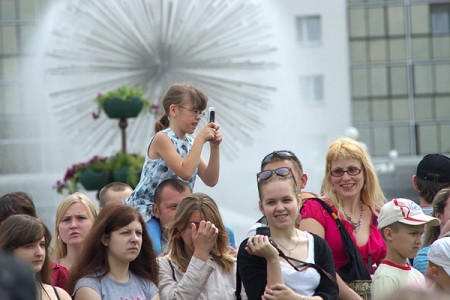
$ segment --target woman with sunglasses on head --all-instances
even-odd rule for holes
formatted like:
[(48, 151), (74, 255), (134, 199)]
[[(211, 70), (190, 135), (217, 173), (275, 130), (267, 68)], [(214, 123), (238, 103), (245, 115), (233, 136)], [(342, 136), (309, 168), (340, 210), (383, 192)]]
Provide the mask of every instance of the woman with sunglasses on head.
[(290, 168), (282, 167), (273, 170), (264, 170), (257, 174), (260, 210), (267, 219), (268, 227), (271, 233), (271, 237), (258, 234), (245, 240), (240, 246), (238, 254), (238, 271), (244, 285), (245, 291), (249, 299), (298, 299), (302, 300), (329, 299), (336, 299), (338, 294), (335, 279), (335, 270), (331, 252), (329, 247), (323, 239), (315, 235), (295, 228), (295, 224), (301, 204), (301, 200), (298, 193), (297, 184)]
[[(323, 200), (342, 221), (348, 234), (352, 238), (348, 242), (356, 244), (357, 250), (364, 262), (367, 276), (374, 273), (372, 265), (381, 261), (386, 256), (386, 245), (378, 229), (376, 216), (386, 200), (381, 189), (369, 154), (359, 142), (349, 138), (339, 138), (330, 144), (326, 157), (326, 170), (322, 185)], [(343, 240), (335, 220), (318, 201), (310, 200), (304, 203), (301, 213), (302, 220), (300, 224), (300, 228), (316, 234), (324, 238), (328, 243), (332, 251), (338, 279), (340, 293), (339, 299), (362, 299), (359, 295), (351, 289), (340, 277), (347, 277), (347, 267), (351, 268), (354, 263), (347, 255)], [(346, 281), (360, 280), (364, 278), (353, 278)]]
[(177, 207), (173, 222), (169, 230), (169, 254), (158, 258), (159, 266), (159, 287), (161, 299), (181, 299), (185, 300), (210, 299), (235, 299), (236, 277), (236, 260), (229, 252), (228, 234), (225, 228), (217, 205), (213, 199), (204, 193), (193, 193), (182, 200)]
[[(302, 200), (313, 197), (317, 197), (317, 195), (313, 193), (309, 192), (304, 192), (302, 191), (305, 187), (308, 179), (307, 174), (303, 172), (303, 167), (300, 161), (297, 157), (292, 151), (286, 150), (278, 150), (270, 153), (265, 156), (261, 162), (261, 171), (266, 170), (274, 170), (283, 167), (292, 169), (293, 176), (297, 183), (297, 187), (300, 194)], [(267, 225), (267, 221), (265, 217), (262, 217), (250, 228), (247, 234), (247, 237), (254, 236), (258, 227)], [(298, 218), (296, 224), (300, 223), (300, 218)]]
[(86, 240), (79, 260), (73, 267), (66, 287), (72, 294), (74, 300), (129, 299), (159, 300), (158, 287), (158, 269), (155, 254), (142, 217), (136, 210), (126, 205), (113, 203), (106, 206), (101, 210)]
[(67, 300), (71, 299), (68, 293), (61, 288), (53, 286), (51, 282), (52, 273), (48, 254), (48, 250), (51, 239), (51, 234), (43, 222), (36, 218), (28, 215), (19, 214), (10, 216), (3, 221), (0, 226), (0, 250), (11, 255), (15, 258), (29, 264), (32, 269), (36, 280), (37, 294), (37, 299), (42, 300)]
[[(148, 147), (140, 181), (132, 194), (124, 203), (137, 209), (143, 216), (145, 222), (149, 222), (152, 217), (152, 206), (156, 187), (166, 179), (179, 178), (187, 182), (193, 191), (197, 174), (207, 186), (212, 187), (217, 184), (219, 177), (219, 149), (222, 139), (219, 123), (210, 122), (200, 129), (196, 137), (191, 137), (205, 115), (204, 109), (207, 105), (208, 99), (204, 92), (197, 87), (187, 83), (173, 84), (166, 93), (162, 101), (164, 113), (155, 125), (155, 134)], [(202, 158), (201, 154), (203, 147), (208, 142), (210, 146), (210, 154), (208, 163)]]

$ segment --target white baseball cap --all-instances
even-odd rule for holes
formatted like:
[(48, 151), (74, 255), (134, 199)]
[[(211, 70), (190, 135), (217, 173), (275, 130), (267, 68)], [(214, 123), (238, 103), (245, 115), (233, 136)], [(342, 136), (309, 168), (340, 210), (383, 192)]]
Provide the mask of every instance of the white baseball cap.
[(409, 225), (418, 225), (427, 224), (431, 226), (437, 226), (440, 224), (439, 220), (433, 217), (424, 214), (420, 206), (411, 200), (402, 198), (395, 198), (388, 202), (383, 205), (380, 212), (378, 219), (378, 228), (381, 229), (396, 222), (398, 222)]
[(431, 245), (428, 251), (428, 255), (429, 261), (430, 261), (439, 266), (443, 267), (447, 274), (450, 276), (450, 237), (445, 237), (437, 240)]

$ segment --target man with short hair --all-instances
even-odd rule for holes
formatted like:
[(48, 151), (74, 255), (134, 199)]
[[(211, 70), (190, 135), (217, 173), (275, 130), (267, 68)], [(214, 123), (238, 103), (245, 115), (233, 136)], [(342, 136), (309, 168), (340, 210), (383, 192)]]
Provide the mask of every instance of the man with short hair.
[(121, 182), (112, 182), (103, 187), (100, 191), (98, 195), (99, 205), (100, 209), (101, 209), (108, 204), (115, 203), (123, 203), (123, 200), (127, 199), (131, 194), (133, 190), (128, 184)]
[(441, 154), (436, 153), (427, 155), (418, 163), (416, 174), (412, 176), (412, 184), (414, 188), (419, 194), (419, 204), (424, 213), (431, 216), (432, 212), (432, 203), (435, 196), (441, 189), (450, 187), (450, 158)]
[(164, 252), (168, 239), (168, 228), (171, 222), (173, 221), (176, 209), (181, 200), (192, 193), (189, 186), (183, 181), (179, 179), (168, 179), (159, 184), (155, 191), (155, 201), (152, 206), (152, 210), (154, 217), (146, 223), (148, 232), (152, 241), (154, 251), (158, 255)]
[[(154, 251), (158, 255), (165, 252), (168, 239), (168, 228), (173, 220), (175, 215), (176, 209), (181, 200), (193, 193), (192, 192), (188, 184), (180, 179), (167, 179), (158, 185), (155, 191), (155, 201), (152, 206), (152, 210), (154, 217), (146, 223), (148, 233), (152, 241)], [(232, 229), (229, 226), (225, 225), (226, 230), (228, 231), (230, 246), (236, 248), (234, 233)]]

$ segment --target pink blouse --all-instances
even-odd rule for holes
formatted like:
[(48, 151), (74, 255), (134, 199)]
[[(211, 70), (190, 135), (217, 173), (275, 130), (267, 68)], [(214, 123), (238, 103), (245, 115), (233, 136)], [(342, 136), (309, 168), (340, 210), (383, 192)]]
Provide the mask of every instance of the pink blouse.
[[(308, 200), (303, 205), (301, 212), (302, 219), (312, 218), (319, 222), (323, 226), (325, 233), (324, 239), (327, 241), (332, 251), (336, 270), (337, 270), (348, 261), (343, 245), (340, 233), (335, 220), (330, 215), (321, 205), (321, 204), (314, 200)], [(372, 211), (372, 221), (369, 238), (366, 244), (361, 246), (357, 246), (361, 256), (367, 265), (369, 255), (371, 255), (371, 264), (380, 262), (386, 255), (386, 244), (382, 237), (380, 232), (377, 228), (377, 222), (373, 223), (374, 215)], [(344, 219), (342, 219), (346, 229), (356, 246), (356, 239), (353, 233), (354, 228), (350, 222)], [(335, 207), (325, 200), (335, 213), (338, 213)], [(372, 275), (375, 270), (371, 270)]]

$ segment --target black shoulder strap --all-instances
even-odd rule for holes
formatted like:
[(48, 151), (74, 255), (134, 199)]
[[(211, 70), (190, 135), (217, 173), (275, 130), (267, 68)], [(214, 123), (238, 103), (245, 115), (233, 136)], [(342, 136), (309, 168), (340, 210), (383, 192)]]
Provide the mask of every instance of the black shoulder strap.
[(53, 285), (52, 287), (53, 289), (57, 298), (57, 300), (61, 300), (60, 299), (59, 295), (55, 287)]
[[(344, 225), (341, 219), (333, 211), (329, 205), (325, 203), (322, 199), (318, 198), (311, 198), (307, 199), (316, 201), (321, 204), (324, 209), (330, 214), (337, 224), (341, 237), (344, 247), (346, 253), (348, 258), (353, 257), (357, 260), (359, 265), (365, 266), (364, 270), (361, 270), (361, 272), (364, 272), (366, 277), (370, 278), (370, 271), (371, 257), (369, 257), (369, 266), (366, 266), (361, 256), (357, 247), (351, 238)], [(374, 218), (374, 225), (376, 222), (376, 218)]]
[(241, 300), (241, 290), (242, 284), (239, 272), (236, 266), (236, 285), (235, 296), (237, 300)]
[(177, 282), (175, 275), (175, 270), (173, 265), (170, 259), (168, 259), (168, 261), (172, 271), (172, 277), (175, 282)]
[(336, 213), (334, 213), (330, 206), (323, 201), (322, 199), (318, 198), (308, 198), (308, 200), (313, 200), (321, 204), (323, 208), (327, 211), (336, 222), (339, 228), (340, 228), (343, 224), (339, 217), (338, 217)]

